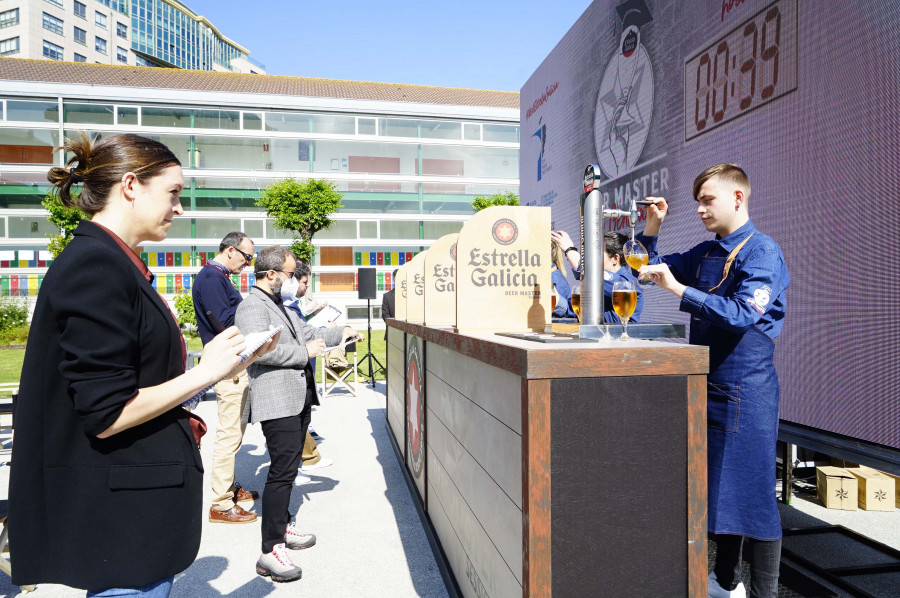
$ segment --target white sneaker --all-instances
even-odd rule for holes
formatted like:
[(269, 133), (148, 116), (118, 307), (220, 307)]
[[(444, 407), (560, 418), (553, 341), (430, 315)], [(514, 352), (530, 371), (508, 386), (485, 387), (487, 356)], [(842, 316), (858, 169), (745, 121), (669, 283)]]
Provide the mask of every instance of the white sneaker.
[(708, 598), (746, 598), (746, 592), (743, 583), (739, 583), (735, 589), (731, 591), (726, 590), (719, 585), (715, 572), (710, 572), (708, 578)]
[(303, 473), (298, 473), (295, 479), (294, 484), (296, 486), (300, 486), (305, 484), (311, 482), (311, 478)]
[(305, 534), (298, 531), (293, 522), (288, 524), (285, 534), (285, 543), (286, 547), (292, 550), (300, 550), (312, 547), (316, 544), (317, 539), (314, 534)]
[(259, 575), (271, 577), (273, 581), (280, 582), (287, 582), (296, 580), (301, 578), (302, 574), (301, 568), (293, 563), (286, 550), (286, 546), (282, 543), (275, 546), (271, 552), (263, 554), (258, 560), (256, 566), (256, 570)]
[(322, 458), (314, 464), (302, 465), (299, 470), (303, 473), (308, 473), (314, 470), (328, 467), (333, 464), (333, 460), (329, 458)]

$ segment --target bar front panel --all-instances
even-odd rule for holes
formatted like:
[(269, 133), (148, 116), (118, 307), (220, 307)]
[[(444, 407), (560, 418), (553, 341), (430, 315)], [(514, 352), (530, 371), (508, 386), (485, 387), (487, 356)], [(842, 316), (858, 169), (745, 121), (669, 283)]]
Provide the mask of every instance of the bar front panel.
[[(522, 492), (521, 379), (509, 373), (436, 344), (429, 343), (425, 386), (428, 390), (427, 408), (428, 512), (463, 594), (474, 597), (493, 596), (522, 596)], [(506, 421), (516, 425), (514, 430)]]
[(640, 376), (622, 377), (557, 379), (551, 381), (552, 559), (553, 594), (557, 596), (683, 596), (687, 595), (687, 376)]
[(404, 332), (396, 328), (388, 327), (387, 360), (388, 377), (387, 384), (387, 421), (395, 440), (403, 453), (405, 454), (404, 415), (405, 377)]

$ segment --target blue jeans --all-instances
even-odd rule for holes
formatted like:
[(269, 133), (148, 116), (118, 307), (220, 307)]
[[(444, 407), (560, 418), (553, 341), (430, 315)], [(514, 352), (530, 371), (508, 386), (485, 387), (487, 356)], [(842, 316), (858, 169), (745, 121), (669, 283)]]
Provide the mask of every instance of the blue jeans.
[(129, 597), (134, 596), (146, 598), (168, 598), (174, 581), (174, 576), (143, 586), (134, 588), (113, 588), (96, 592), (88, 591), (86, 598), (106, 598)]

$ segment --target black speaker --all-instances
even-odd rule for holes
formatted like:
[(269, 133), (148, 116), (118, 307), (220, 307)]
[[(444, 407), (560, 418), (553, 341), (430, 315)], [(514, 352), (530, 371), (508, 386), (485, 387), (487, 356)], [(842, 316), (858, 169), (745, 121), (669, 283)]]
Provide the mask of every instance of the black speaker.
[(376, 268), (358, 268), (358, 299), (376, 299)]

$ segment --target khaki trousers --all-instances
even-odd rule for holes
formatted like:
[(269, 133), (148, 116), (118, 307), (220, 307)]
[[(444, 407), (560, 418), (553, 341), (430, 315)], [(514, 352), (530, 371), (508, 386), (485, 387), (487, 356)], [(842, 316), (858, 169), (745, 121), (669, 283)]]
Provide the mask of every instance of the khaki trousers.
[(213, 452), (211, 481), (213, 500), (213, 507), (223, 511), (230, 509), (234, 506), (235, 457), (241, 445), (246, 425), (241, 422), (243, 411), (247, 401), (249, 380), (246, 371), (242, 371), (236, 378), (227, 378), (213, 386), (217, 396), (218, 424)]
[(302, 465), (311, 465), (319, 462), (322, 458), (317, 448), (317, 444), (308, 431), (307, 430), (302, 453)]

